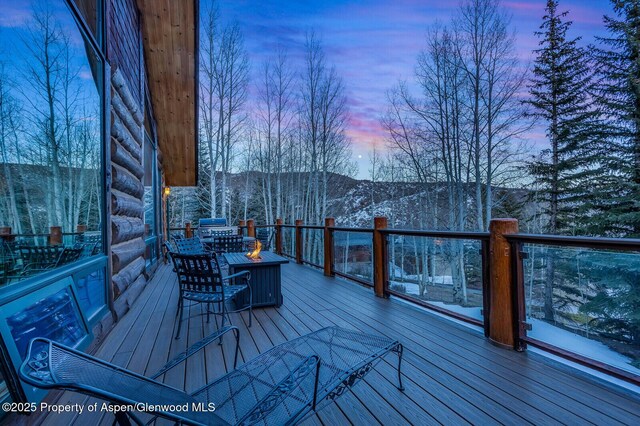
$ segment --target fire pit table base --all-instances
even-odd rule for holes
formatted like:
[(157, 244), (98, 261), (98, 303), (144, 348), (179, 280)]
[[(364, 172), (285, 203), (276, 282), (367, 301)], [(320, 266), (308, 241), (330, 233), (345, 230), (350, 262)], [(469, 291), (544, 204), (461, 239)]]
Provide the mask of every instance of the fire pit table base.
[[(283, 299), (281, 289), (281, 265), (289, 261), (285, 258), (277, 255), (271, 252), (265, 251), (260, 252), (260, 259), (251, 260), (243, 253), (227, 253), (223, 255), (229, 266), (229, 273), (234, 274), (245, 270), (251, 273), (250, 283), (253, 301), (253, 307), (274, 306), (278, 307), (282, 305)], [(239, 308), (248, 304), (248, 293), (243, 296), (238, 295), (237, 302), (237, 307)]]

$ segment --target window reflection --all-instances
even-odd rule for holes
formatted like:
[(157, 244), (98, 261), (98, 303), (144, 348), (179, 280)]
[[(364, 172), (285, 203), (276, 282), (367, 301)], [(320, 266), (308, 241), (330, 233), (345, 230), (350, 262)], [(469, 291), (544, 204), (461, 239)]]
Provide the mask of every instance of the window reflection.
[(145, 237), (147, 238), (155, 235), (155, 192), (154, 188), (155, 176), (154, 172), (156, 167), (155, 160), (155, 149), (148, 136), (145, 138), (144, 153), (144, 175), (143, 179), (144, 187), (144, 209), (145, 231)]
[[(2, 26), (0, 32), (0, 286), (10, 284), (102, 252), (101, 149), (101, 61), (83, 36), (64, 1), (56, 1), (13, 3), (11, 11), (15, 16), (11, 26)], [(97, 7), (95, 2), (84, 2), (88, 9)]]
[(27, 352), (29, 342), (36, 337), (45, 337), (68, 346), (75, 346), (87, 333), (76, 309), (75, 304), (67, 287), (55, 293), (46, 297), (7, 318), (7, 323), (19, 353), (24, 358)]
[(105, 286), (104, 288), (105, 274), (104, 269), (99, 269), (79, 278), (75, 280), (77, 292), (78, 301), (85, 314), (88, 319), (91, 319), (106, 303), (105, 296)]
[(84, 19), (89, 29), (93, 34), (96, 39), (99, 39), (99, 29), (100, 9), (102, 2), (94, 0), (73, 0)]

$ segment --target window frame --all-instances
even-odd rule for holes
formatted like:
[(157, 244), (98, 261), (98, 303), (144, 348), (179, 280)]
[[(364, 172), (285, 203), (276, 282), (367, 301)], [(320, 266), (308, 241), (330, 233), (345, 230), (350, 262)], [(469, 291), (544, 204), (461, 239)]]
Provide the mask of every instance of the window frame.
[[(86, 44), (91, 48), (99, 63), (96, 87), (100, 96), (100, 157), (101, 163), (99, 167), (100, 181), (100, 210), (102, 221), (100, 225), (101, 239), (101, 249), (100, 253), (19, 281), (0, 289), (0, 307), (4, 313), (9, 305), (22, 298), (26, 305), (41, 293), (52, 292), (60, 286), (69, 288), (76, 305), (80, 318), (88, 332), (77, 347), (85, 349), (95, 337), (92, 332), (92, 327), (107, 313), (112, 305), (112, 292), (110, 288), (111, 266), (108, 260), (108, 248), (110, 244), (110, 210), (109, 206), (110, 188), (110, 175), (107, 171), (110, 166), (110, 151), (107, 146), (110, 142), (110, 116), (109, 112), (111, 101), (110, 91), (111, 87), (109, 78), (110, 68), (106, 55), (106, 21), (108, 0), (96, 0), (97, 22), (96, 35), (91, 30), (74, 0), (61, 0), (68, 10)], [(89, 317), (80, 305), (77, 297), (76, 278), (100, 270), (104, 270), (103, 286), (105, 294), (105, 304)], [(9, 392), (0, 402), (12, 400), (18, 402), (28, 401), (21, 382), (17, 376), (15, 360), (11, 348), (14, 342), (4, 342), (8, 337), (3, 332), (0, 338), (0, 371)], [(35, 397), (39, 399), (43, 396), (38, 393)]]

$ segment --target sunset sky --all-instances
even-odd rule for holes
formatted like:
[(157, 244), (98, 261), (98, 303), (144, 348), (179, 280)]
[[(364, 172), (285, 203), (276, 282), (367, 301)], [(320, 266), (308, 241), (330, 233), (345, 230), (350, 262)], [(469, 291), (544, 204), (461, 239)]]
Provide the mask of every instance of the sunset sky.
[[(400, 79), (411, 79), (417, 56), (423, 46), (427, 28), (437, 21), (447, 22), (460, 3), (455, 0), (363, 0), (359, 1), (339, 0), (307, 1), (273, 0), (218, 0), (222, 19), (226, 21), (237, 20), (242, 28), (255, 75), (261, 64), (279, 46), (286, 48), (294, 62), (302, 54), (305, 32), (312, 27), (321, 35), (328, 61), (335, 64), (346, 85), (350, 116), (348, 133), (352, 140), (354, 158), (359, 164), (359, 177), (367, 178), (368, 156), (374, 143), (384, 148), (384, 135), (378, 120), (385, 110), (385, 92)], [(544, 12), (545, 0), (502, 1), (507, 12), (512, 15), (512, 27), (516, 34), (516, 50), (525, 63), (532, 61), (537, 42), (534, 32), (538, 29)], [(560, 10), (569, 10), (569, 19), (574, 20), (571, 36), (582, 36), (585, 44), (593, 42), (596, 35), (604, 35), (603, 15), (613, 13), (609, 0), (560, 0)], [(534, 129), (528, 138), (537, 150), (544, 145), (543, 129)], [(204, 13), (210, 0), (201, 0), (201, 9)]]

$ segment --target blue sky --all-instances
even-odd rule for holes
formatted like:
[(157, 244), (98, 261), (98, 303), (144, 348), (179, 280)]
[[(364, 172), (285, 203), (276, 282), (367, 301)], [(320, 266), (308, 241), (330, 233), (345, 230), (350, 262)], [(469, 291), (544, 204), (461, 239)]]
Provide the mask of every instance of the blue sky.
[[(335, 64), (345, 83), (350, 111), (348, 133), (353, 142), (353, 153), (360, 170), (359, 177), (367, 178), (368, 155), (373, 145), (384, 146), (384, 135), (378, 120), (385, 110), (385, 93), (400, 79), (411, 79), (417, 56), (424, 43), (427, 28), (439, 20), (446, 23), (459, 5), (459, 1), (425, 0), (369, 0), (359, 1), (337, 0), (312, 1), (262, 0), (218, 0), (222, 19), (226, 21), (237, 20), (242, 29), (255, 73), (266, 58), (279, 46), (286, 48), (292, 60), (301, 57), (305, 31), (313, 27), (321, 36), (328, 60)], [(518, 54), (524, 62), (531, 62), (537, 42), (534, 32), (538, 30), (544, 11), (546, 0), (502, 1), (503, 6), (512, 16), (512, 26), (516, 33), (516, 46)], [(602, 21), (603, 14), (613, 14), (609, 0), (560, 0), (560, 10), (569, 10), (569, 19), (574, 21), (571, 36), (583, 36), (584, 43), (592, 43), (596, 35), (603, 35), (605, 31)], [(544, 146), (544, 134), (542, 129), (533, 129), (528, 138), (538, 150)], [(207, 8), (210, 0), (201, 0), (201, 11)]]

